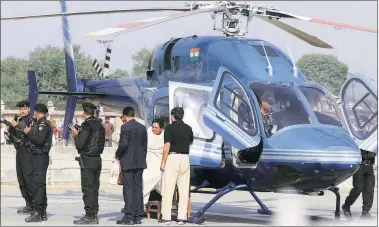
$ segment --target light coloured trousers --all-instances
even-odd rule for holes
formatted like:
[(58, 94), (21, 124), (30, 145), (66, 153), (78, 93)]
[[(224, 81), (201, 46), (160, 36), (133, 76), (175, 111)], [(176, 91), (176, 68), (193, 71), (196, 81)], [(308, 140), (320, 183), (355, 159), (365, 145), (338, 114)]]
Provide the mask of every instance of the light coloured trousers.
[(175, 187), (177, 184), (179, 194), (178, 215), (177, 219), (183, 220), (187, 220), (187, 212), (189, 196), (190, 172), (190, 168), (189, 155), (179, 154), (169, 154), (166, 162), (165, 169), (162, 180), (162, 215), (162, 219), (167, 220), (171, 220), (171, 214), (172, 204)]

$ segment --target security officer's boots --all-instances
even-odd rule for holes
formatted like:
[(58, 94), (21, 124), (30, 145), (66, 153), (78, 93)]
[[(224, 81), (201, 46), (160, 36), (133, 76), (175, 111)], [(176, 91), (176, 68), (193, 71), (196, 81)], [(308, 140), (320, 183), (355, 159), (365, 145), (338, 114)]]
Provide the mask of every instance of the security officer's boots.
[(97, 215), (91, 214), (86, 214), (85, 216), (78, 220), (74, 220), (73, 224), (83, 224), (88, 225), (95, 224), (99, 224), (98, 218)]
[(372, 217), (369, 213), (368, 211), (363, 210), (361, 216), (361, 218), (368, 218), (368, 219)]
[(342, 205), (342, 209), (344, 213), (345, 216), (349, 218), (352, 218), (352, 213), (351, 215), (350, 207), (345, 206), (345, 205), (346, 204)]
[(18, 210), (17, 213), (21, 215), (25, 214), (30, 215), (32, 213), (33, 209), (30, 205), (28, 205)]
[(42, 220), (42, 212), (37, 210), (34, 210), (30, 216), (25, 219), (25, 222), (41, 222)]
[(47, 221), (47, 213), (45, 208), (41, 214), (41, 217), (42, 221)]

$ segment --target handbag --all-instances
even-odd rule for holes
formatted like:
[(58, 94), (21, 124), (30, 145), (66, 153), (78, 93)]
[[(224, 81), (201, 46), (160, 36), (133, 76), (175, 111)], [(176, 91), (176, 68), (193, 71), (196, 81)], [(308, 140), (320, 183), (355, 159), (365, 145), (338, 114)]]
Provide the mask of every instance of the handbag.
[(120, 165), (118, 160), (114, 160), (112, 163), (112, 165), (110, 171), (109, 184), (115, 185), (118, 184), (119, 177), (120, 171)]

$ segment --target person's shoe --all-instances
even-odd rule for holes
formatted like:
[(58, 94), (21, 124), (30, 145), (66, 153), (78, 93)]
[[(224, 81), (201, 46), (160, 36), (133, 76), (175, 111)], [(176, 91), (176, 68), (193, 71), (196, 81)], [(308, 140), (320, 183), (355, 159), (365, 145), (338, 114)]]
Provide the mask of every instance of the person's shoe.
[(366, 219), (372, 218), (372, 217), (368, 211), (363, 210), (361, 216), (361, 218), (366, 218), (364, 219), (368, 218)]
[(41, 214), (41, 220), (43, 221), (47, 221), (48, 220), (47, 217), (47, 213), (45, 209)]
[(171, 220), (167, 220), (161, 219), (157, 222), (160, 224), (164, 224), (167, 225), (171, 224)]
[(121, 220), (118, 220), (117, 219), (116, 224), (123, 225), (134, 225), (134, 221), (129, 219), (124, 216)]
[(24, 215), (31, 215), (31, 214), (33, 210), (34, 209), (30, 206), (26, 206), (22, 208), (18, 210), (17, 209), (17, 214)]
[(177, 221), (176, 219), (176, 224), (181, 225), (183, 225), (188, 221), (179, 219)]
[(352, 218), (352, 215), (350, 211), (350, 207), (345, 206), (345, 205), (346, 204), (342, 205), (342, 209), (344, 213), (345, 216), (349, 218)]
[(99, 224), (99, 222), (97, 216), (88, 214), (85, 215), (85, 216), (80, 219), (76, 220), (73, 221), (73, 224), (81, 224), (88, 225), (95, 224)]
[(134, 218), (134, 224), (142, 224), (141, 219), (142, 218)]
[(38, 211), (34, 211), (30, 216), (25, 219), (25, 222), (42, 222), (41, 214), (42, 213)]

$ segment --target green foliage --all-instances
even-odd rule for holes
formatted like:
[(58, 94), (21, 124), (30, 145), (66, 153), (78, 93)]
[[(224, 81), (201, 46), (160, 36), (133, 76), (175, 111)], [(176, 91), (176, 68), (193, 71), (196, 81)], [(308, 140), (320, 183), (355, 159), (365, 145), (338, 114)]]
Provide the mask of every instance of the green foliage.
[(335, 56), (331, 55), (317, 54), (306, 54), (302, 58), (298, 60), (297, 65), (308, 78), (313, 81), (321, 84), (325, 84), (331, 91), (334, 95), (338, 95), (341, 87), (345, 79), (348, 74), (348, 66), (338, 60)]
[(132, 74), (134, 76), (144, 76), (148, 66), (149, 60), (151, 56), (151, 55), (154, 50), (148, 50), (147, 48), (143, 48), (143, 49), (136, 53), (132, 56), (133, 63)]
[(118, 78), (129, 77), (129, 75), (127, 71), (125, 70), (120, 69), (116, 69), (113, 73), (110, 73), (107, 77), (107, 79), (114, 79)]
[[(28, 98), (28, 87), (27, 70), (34, 70), (37, 74), (38, 89), (45, 91), (67, 91), (66, 73), (65, 62), (64, 49), (48, 45), (43, 47), (39, 46), (29, 53), (28, 58), (21, 58), (9, 57), (1, 61), (1, 98), (10, 108), (14, 107), (17, 102)], [(93, 58), (80, 51), (80, 45), (73, 45), (77, 78), (80, 79), (84, 78), (92, 80), (97, 80), (98, 78), (95, 71), (92, 66)], [(132, 76), (144, 76), (147, 68), (150, 57), (155, 48), (151, 50), (144, 48), (132, 56), (134, 64)], [(66, 96), (60, 96), (40, 95), (38, 102), (47, 103), (50, 99), (58, 109), (63, 109), (66, 101)], [(126, 77), (130, 76), (127, 71), (121, 69), (117, 69), (108, 75), (108, 79), (112, 79)]]

